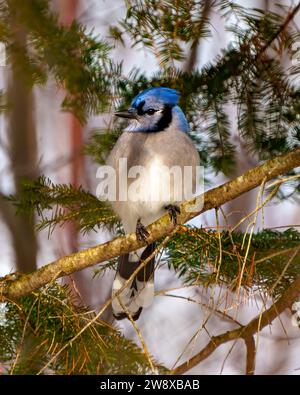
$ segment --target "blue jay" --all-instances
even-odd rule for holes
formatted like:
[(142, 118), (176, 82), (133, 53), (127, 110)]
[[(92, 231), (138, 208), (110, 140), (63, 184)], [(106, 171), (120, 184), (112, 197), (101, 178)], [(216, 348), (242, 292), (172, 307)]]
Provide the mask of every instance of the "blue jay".
[[(174, 166), (182, 170), (186, 167), (194, 169), (199, 165), (199, 155), (192, 141), (188, 135), (189, 126), (183, 112), (178, 105), (179, 95), (177, 91), (163, 87), (153, 87), (142, 92), (135, 97), (127, 111), (117, 112), (116, 116), (130, 119), (128, 126), (118, 139), (107, 160), (107, 164), (115, 169), (118, 177), (123, 177), (120, 173), (120, 159), (126, 159), (128, 171), (135, 166), (142, 166), (144, 171), (139, 174), (140, 189), (136, 199), (117, 199), (111, 203), (114, 210), (120, 218), (126, 233), (136, 232), (138, 239), (147, 240), (148, 233), (146, 227), (164, 214), (167, 210), (172, 220), (176, 223), (176, 217), (180, 211), (178, 205), (181, 201), (186, 200), (183, 183), (172, 178), (171, 187), (168, 186), (162, 170), (163, 166), (170, 168)], [(150, 305), (154, 296), (154, 270), (155, 258), (151, 259), (123, 291), (115, 297), (115, 293), (120, 290), (140, 264), (155, 251), (155, 243), (152, 243), (132, 253), (120, 256), (117, 272), (112, 286), (112, 303), (113, 313), (116, 319), (128, 318), (128, 312), (134, 320), (138, 319), (143, 308)], [(135, 181), (128, 178), (128, 183), (123, 183), (125, 188), (129, 191)], [(193, 170), (192, 181), (194, 189), (196, 184), (196, 172)], [(154, 192), (159, 192), (155, 199), (151, 198)]]

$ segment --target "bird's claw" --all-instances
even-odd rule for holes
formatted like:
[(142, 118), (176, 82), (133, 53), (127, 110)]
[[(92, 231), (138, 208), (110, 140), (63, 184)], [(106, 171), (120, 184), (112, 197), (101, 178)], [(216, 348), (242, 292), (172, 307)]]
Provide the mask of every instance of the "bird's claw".
[(142, 224), (140, 219), (138, 219), (136, 226), (136, 236), (139, 241), (141, 241), (146, 242), (149, 235), (149, 233), (144, 225)]
[(168, 210), (169, 215), (171, 220), (174, 224), (175, 226), (177, 223), (177, 215), (181, 213), (180, 208), (176, 205), (168, 204), (170, 205), (165, 206), (165, 209)]

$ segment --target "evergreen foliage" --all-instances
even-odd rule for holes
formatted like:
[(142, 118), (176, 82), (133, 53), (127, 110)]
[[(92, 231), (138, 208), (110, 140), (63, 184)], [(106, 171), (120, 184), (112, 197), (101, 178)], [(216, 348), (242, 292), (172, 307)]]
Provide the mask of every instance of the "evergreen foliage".
[(82, 232), (90, 231), (105, 225), (110, 227), (117, 223), (117, 218), (111, 210), (107, 203), (100, 200), (95, 196), (81, 187), (75, 189), (72, 185), (58, 184), (54, 184), (48, 179), (42, 176), (35, 180), (24, 181), (22, 187), (22, 192), (21, 197), (16, 196), (12, 196), (8, 199), (17, 207), (17, 212), (25, 214), (32, 214), (36, 211), (40, 220), (37, 225), (38, 230), (49, 228), (49, 235), (59, 223), (61, 225), (72, 220)]
[[(208, 176), (221, 172), (227, 175), (233, 174), (237, 152), (231, 130), (258, 162), (300, 146), (300, 90), (299, 86), (300, 62), (294, 64), (300, 52), (300, 34), (291, 22), (291, 10), (278, 8), (278, 13), (244, 7), (227, 0), (204, 1), (196, 0), (134, 0), (126, 2), (127, 12), (123, 19), (113, 24), (110, 29), (111, 41), (97, 37), (77, 20), (69, 26), (61, 25), (48, 0), (0, 0), (0, 40), (6, 44), (9, 63), (25, 81), (29, 88), (44, 84), (50, 77), (66, 90), (66, 94), (61, 107), (63, 111), (72, 111), (83, 124), (91, 114), (100, 114), (112, 108), (124, 109), (137, 93), (151, 86), (166, 86), (177, 89), (181, 94), (180, 104), (187, 116), (191, 127), (191, 135), (197, 146)], [(298, 274), (300, 267), (299, 243), (300, 235), (294, 228), (281, 232), (265, 230), (253, 235), (231, 232), (209, 231), (182, 226), (169, 242), (166, 251), (169, 265), (189, 284), (204, 285), (222, 284), (235, 291), (240, 285), (249, 290), (258, 290), (277, 299)], [(8, 373), (35, 374), (92, 319), (94, 315), (82, 307), (76, 306), (68, 289), (51, 283), (46, 288), (22, 298), (16, 302), (6, 301), (0, 306), (0, 361)], [(100, 201), (91, 192), (68, 185), (56, 184), (43, 176), (33, 181), (25, 181), (20, 195), (8, 197), (19, 213), (39, 216), (38, 229), (48, 228), (50, 234), (56, 226), (73, 220), (80, 231), (85, 232), (104, 226), (111, 228), (119, 222), (108, 205)], [(149, 361), (136, 345), (122, 337), (117, 330), (100, 321), (95, 321), (50, 364), (46, 373), (72, 374), (119, 373), (149, 373)], [(184, 66), (192, 52), (203, 39), (208, 39), (214, 34), (210, 19), (210, 12), (219, 12), (227, 30), (233, 34), (233, 42), (215, 58), (200, 69), (186, 70)], [(114, 62), (111, 57), (112, 41), (122, 45), (129, 40), (131, 45), (150, 51), (156, 56), (159, 67), (150, 77), (135, 68), (125, 76), (121, 63)], [(103, 164), (107, 154), (123, 128), (123, 121), (116, 120), (111, 128), (94, 131), (84, 151), (98, 163)], [(299, 198), (300, 178), (291, 180), (288, 190), (279, 187), (277, 198)], [(16, 39), (16, 30), (25, 29), (27, 36), (26, 46)], [(0, 94), (0, 111), (10, 111), (4, 91)], [(99, 272), (116, 264), (114, 260), (98, 268)], [(229, 107), (236, 113), (235, 120), (228, 116)], [(157, 365), (158, 372), (165, 372), (164, 368)], [(288, 175), (299, 174), (297, 169)]]
[[(64, 87), (67, 93), (62, 104), (62, 109), (74, 111), (80, 120), (84, 121), (87, 115), (103, 110), (107, 104), (107, 98), (109, 94), (109, 85), (110, 62), (108, 58), (109, 44), (95, 37), (92, 32), (87, 32), (85, 27), (75, 21), (68, 27), (58, 24), (58, 15), (51, 11), (48, 0), (30, 0), (23, 2), (15, 0), (1, 1), (0, 12), (0, 22), (3, 27), (0, 31), (0, 40), (6, 44), (8, 56), (12, 66), (26, 82), (28, 86), (45, 83), (49, 76), (53, 76), (59, 85)], [(21, 27), (26, 30), (27, 36), (27, 42), (24, 46), (16, 40), (15, 30)]]
[(208, 286), (218, 284), (228, 286), (230, 290), (235, 290), (241, 279), (241, 285), (248, 289), (254, 289), (263, 293), (268, 293), (273, 297), (278, 298), (288, 286), (299, 276), (300, 268), (300, 253), (293, 257), (293, 253), (298, 251), (300, 246), (300, 233), (292, 228), (281, 232), (267, 229), (252, 235), (236, 232), (224, 231), (219, 233), (215, 231), (188, 227), (181, 227), (168, 244), (168, 251), (169, 263), (188, 284), (203, 285)]
[[(15, 374), (37, 374), (50, 361), (53, 356), (76, 336), (80, 330), (93, 320), (95, 321), (61, 353), (53, 361), (43, 373), (52, 374), (146, 374), (151, 371), (148, 360), (138, 347), (132, 342), (124, 338), (117, 329), (100, 320), (94, 320), (95, 314), (86, 308), (74, 304), (74, 296), (67, 287), (56, 284), (51, 284), (37, 292), (21, 298), (15, 303), (8, 301), (0, 304), (0, 359), (4, 371)], [(162, 374), (166, 369), (152, 361), (154, 365)]]

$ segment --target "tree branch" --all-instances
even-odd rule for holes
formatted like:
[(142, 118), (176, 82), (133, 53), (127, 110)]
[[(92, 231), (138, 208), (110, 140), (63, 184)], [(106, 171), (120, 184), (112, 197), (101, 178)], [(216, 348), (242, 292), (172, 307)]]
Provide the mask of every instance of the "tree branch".
[[(137, 240), (136, 235), (132, 233), (125, 236), (116, 238), (103, 244), (66, 256), (44, 266), (30, 274), (17, 276), (13, 281), (3, 278), (0, 282), (0, 295), (4, 298), (14, 299), (27, 294), (39, 288), (56, 279), (93, 265), (103, 262), (119, 255), (134, 251), (146, 244)], [(300, 165), (300, 148), (293, 149), (293, 151), (270, 160), (259, 166), (248, 171), (242, 175), (216, 188), (210, 190), (206, 192), (201, 196), (204, 200), (203, 206), (199, 206), (199, 202), (197, 198), (190, 200), (180, 205), (181, 213), (178, 218), (178, 223), (182, 224), (194, 217), (208, 210), (218, 207), (227, 202), (232, 200), (265, 182), (285, 173)], [(167, 214), (166, 214), (147, 228), (149, 235), (148, 242), (150, 243), (168, 234), (174, 229), (174, 225)], [(195, 208), (191, 212), (191, 207)]]
[(249, 375), (253, 375), (255, 370), (255, 366), (256, 348), (254, 336), (250, 336), (245, 338), (244, 337), (244, 341), (246, 346), (247, 353), (246, 360), (246, 374)]
[(252, 320), (247, 325), (211, 338), (211, 341), (196, 355), (173, 370), (170, 374), (177, 375), (182, 374), (194, 367), (213, 353), (214, 350), (222, 344), (237, 339), (244, 339), (247, 347), (247, 374), (254, 374), (255, 346), (253, 335), (260, 331), (269, 324), (287, 308), (292, 305), (293, 301), (297, 298), (300, 292), (300, 276), (287, 289), (283, 294), (271, 307), (260, 314)]
[(255, 61), (257, 61), (277, 38), (279, 35), (285, 31), (289, 24), (294, 18), (297, 13), (299, 12), (300, 8), (300, 2), (298, 2), (298, 4), (289, 12), (285, 21), (284, 22), (265, 44), (257, 54), (255, 57)]
[(188, 59), (184, 68), (185, 73), (191, 73), (194, 69), (197, 62), (198, 49), (200, 40), (203, 34), (204, 29), (206, 24), (208, 21), (209, 15), (214, 4), (213, 0), (208, 0), (203, 3), (202, 8), (201, 16), (200, 20), (197, 25), (197, 35), (196, 37), (191, 44), (190, 55)]

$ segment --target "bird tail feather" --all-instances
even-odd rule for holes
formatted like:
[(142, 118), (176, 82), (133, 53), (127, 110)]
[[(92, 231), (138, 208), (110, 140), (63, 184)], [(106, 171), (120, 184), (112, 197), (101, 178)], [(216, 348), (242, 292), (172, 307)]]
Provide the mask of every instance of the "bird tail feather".
[(112, 304), (113, 314), (116, 319), (119, 320), (126, 318), (130, 315), (133, 320), (137, 320), (142, 312), (143, 307), (147, 307), (152, 303), (154, 296), (154, 276), (155, 256), (150, 260), (126, 286), (123, 291), (116, 295), (116, 294), (124, 285), (128, 280), (132, 274), (155, 250), (155, 243), (151, 243), (145, 248), (138, 262), (129, 262), (130, 254), (125, 254), (120, 257), (116, 276), (113, 283), (112, 292)]

